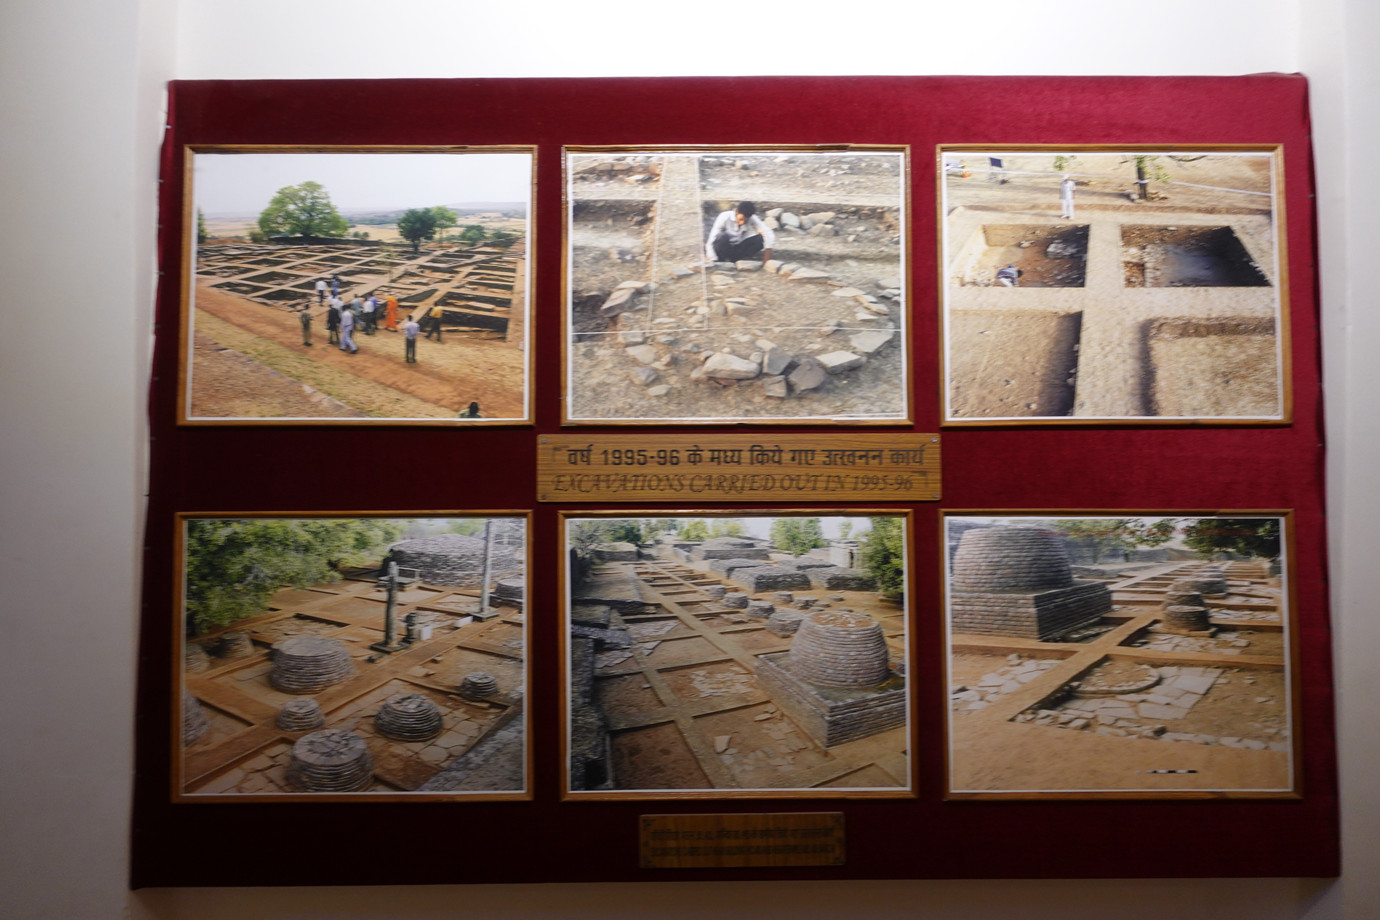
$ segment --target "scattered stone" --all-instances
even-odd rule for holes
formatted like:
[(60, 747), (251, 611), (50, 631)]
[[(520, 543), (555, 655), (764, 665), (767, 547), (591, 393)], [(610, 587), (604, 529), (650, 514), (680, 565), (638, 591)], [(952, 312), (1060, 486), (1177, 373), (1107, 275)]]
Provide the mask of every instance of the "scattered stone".
[(856, 333), (849, 337), (850, 344), (855, 351), (865, 356), (871, 356), (891, 342), (895, 336), (895, 329), (891, 330), (872, 330)]
[(603, 304), (598, 312), (605, 317), (615, 316), (630, 309), (630, 304), (637, 291), (632, 288), (622, 288), (614, 292)]
[(672, 390), (671, 386), (664, 384), (649, 387), (646, 391), (649, 396), (658, 397), (664, 396)]
[(802, 268), (791, 273), (789, 280), (793, 282), (804, 282), (819, 283), (826, 282), (832, 277), (828, 273), (808, 268)]
[(655, 382), (660, 375), (656, 369), (644, 365), (640, 365), (628, 371), (628, 375), (632, 382), (640, 386), (646, 387)]
[(760, 374), (761, 368), (759, 364), (726, 353), (717, 353), (704, 363), (701, 369), (706, 376), (732, 380), (742, 380), (755, 378)]
[(789, 397), (789, 392), (786, 377), (777, 375), (763, 378), (762, 383), (763, 395), (770, 398), (783, 399)]
[(824, 366), (819, 360), (813, 357), (807, 357), (800, 360), (795, 368), (787, 378), (792, 391), (796, 393), (809, 392), (822, 386), (828, 379), (829, 375)]
[(819, 362), (829, 374), (834, 375), (861, 367), (865, 362), (865, 357), (846, 351), (836, 351), (819, 356)]

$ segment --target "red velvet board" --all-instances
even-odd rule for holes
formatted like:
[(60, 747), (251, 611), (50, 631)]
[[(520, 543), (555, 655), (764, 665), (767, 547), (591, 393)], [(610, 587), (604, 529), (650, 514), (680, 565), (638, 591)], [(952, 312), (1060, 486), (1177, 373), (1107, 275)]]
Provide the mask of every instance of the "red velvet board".
[[(142, 617), (132, 878), (134, 886), (283, 885), (730, 879), (832, 879), (1034, 877), (1326, 876), (1338, 871), (1338, 819), (1324, 528), (1323, 450), (1312, 171), (1306, 80), (1294, 74), (1199, 78), (849, 77), (178, 82), (170, 86), (169, 127), (162, 155), (160, 285), (150, 401), (152, 444)], [(847, 799), (561, 802), (557, 506), (535, 503), (535, 438), (560, 429), (563, 145), (815, 145), (910, 145), (914, 432), (940, 431), (934, 152), (938, 144), (1284, 144), (1294, 422), (1284, 426), (962, 427), (943, 431), (943, 502), (915, 506), (912, 615), (916, 796), (908, 800)], [(481, 510), (534, 508), (529, 648), (534, 800), (514, 803), (171, 803), (170, 724), (174, 664), (173, 534), (176, 512)], [(1294, 510), (1301, 793), (1295, 800), (945, 801), (943, 641), (939, 509)], [(184, 144), (379, 145), (537, 145), (535, 288), (535, 428), (180, 427), (176, 423)], [(643, 814), (841, 810), (846, 815), (847, 859), (839, 868), (639, 870), (637, 817)], [(411, 475), (383, 486), (340, 488), (340, 465), (377, 468), (407, 456)]]

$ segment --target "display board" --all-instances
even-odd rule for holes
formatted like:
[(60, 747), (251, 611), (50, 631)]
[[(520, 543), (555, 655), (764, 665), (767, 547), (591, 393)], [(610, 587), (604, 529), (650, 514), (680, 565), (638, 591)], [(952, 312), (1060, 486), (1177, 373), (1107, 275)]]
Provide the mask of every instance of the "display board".
[(765, 78), (174, 82), (163, 154), (131, 883), (142, 886), (691, 880), (1335, 875), (1339, 860), (1323, 506), (1323, 449), (1310, 139), (1304, 79), (1263, 75), (1230, 78)]

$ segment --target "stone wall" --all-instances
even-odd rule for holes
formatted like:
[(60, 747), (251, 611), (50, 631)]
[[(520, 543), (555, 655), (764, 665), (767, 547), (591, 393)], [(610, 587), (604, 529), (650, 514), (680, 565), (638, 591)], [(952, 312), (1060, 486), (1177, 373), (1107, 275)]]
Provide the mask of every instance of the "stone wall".
[[(473, 587), (480, 586), (483, 574), (485, 542), (481, 537), (447, 533), (405, 541), (392, 545), (384, 562), (384, 568), (389, 561), (396, 562), (402, 568), (415, 568), (422, 582), (438, 585)], [(521, 547), (495, 543), (491, 559), (491, 577), (495, 579), (524, 576), (525, 558)]]
[(765, 591), (808, 589), (811, 585), (810, 578), (804, 573), (777, 566), (765, 566), (758, 565), (751, 567), (735, 567), (729, 576), (732, 580), (745, 587), (749, 593), (757, 593)]
[(1080, 582), (1066, 588), (1040, 592), (974, 593), (952, 593), (950, 600), (950, 615), (953, 629), (958, 632), (1049, 640), (1096, 621), (1112, 609), (1111, 594), (1106, 585), (1096, 582)]
[(698, 560), (706, 560), (736, 558), (745, 558), (765, 560), (770, 558), (768, 550), (757, 541), (745, 538), (722, 537), (706, 540), (692, 551), (692, 557)]

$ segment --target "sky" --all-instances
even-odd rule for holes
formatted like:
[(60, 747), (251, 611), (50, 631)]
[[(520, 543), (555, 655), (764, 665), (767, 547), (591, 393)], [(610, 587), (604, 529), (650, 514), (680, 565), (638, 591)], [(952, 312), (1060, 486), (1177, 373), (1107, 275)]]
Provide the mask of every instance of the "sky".
[(532, 156), (527, 153), (376, 153), (195, 153), (194, 158), (194, 202), (209, 217), (259, 214), (279, 189), (311, 180), (323, 184), (337, 210), (414, 208), (477, 202), (529, 202), (532, 183)]

